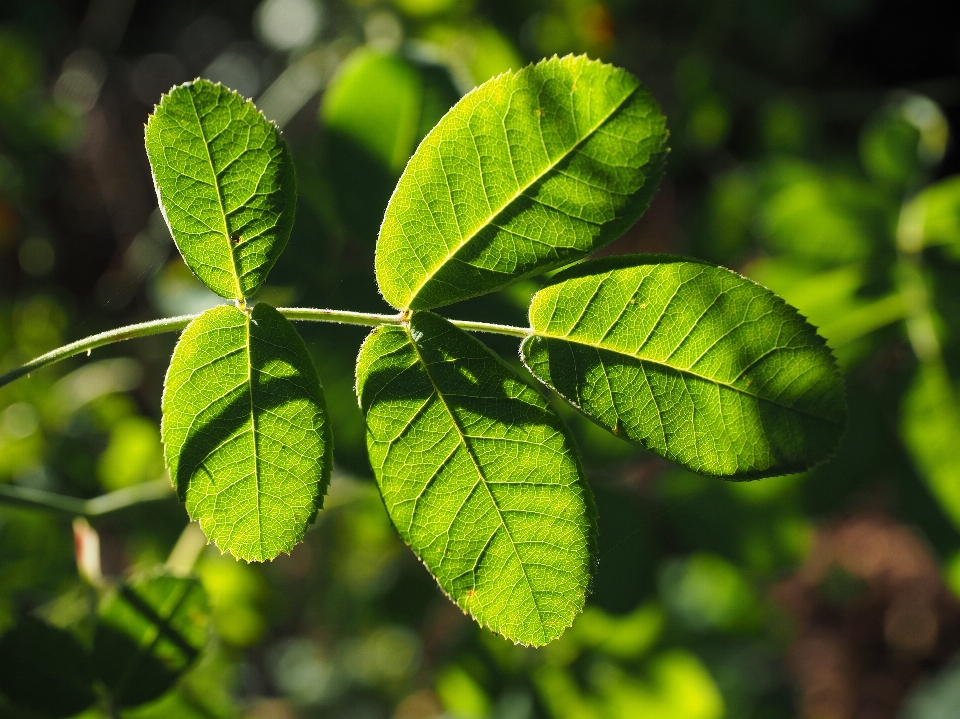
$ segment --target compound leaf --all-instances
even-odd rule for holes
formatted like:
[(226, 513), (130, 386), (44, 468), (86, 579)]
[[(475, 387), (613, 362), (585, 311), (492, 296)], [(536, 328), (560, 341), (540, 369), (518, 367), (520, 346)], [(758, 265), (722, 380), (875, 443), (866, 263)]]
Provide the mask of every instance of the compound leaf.
[(271, 307), (261, 302), (248, 314), (233, 306), (219, 306), (205, 312), (186, 328), (173, 354), (164, 389), (162, 432), (170, 475), (189, 514), (219, 548), (247, 561), (263, 561), (293, 549), (320, 508), (331, 470), (332, 442), (321, 386), (304, 343), (290, 323)]
[(98, 610), (98, 622), (94, 636), (93, 667), (110, 695), (114, 705), (121, 707), (135, 706), (155, 699), (170, 689), (181, 675), (193, 662), (206, 644), (208, 615), (207, 599), (199, 580), (158, 575), (124, 583), (104, 597)]
[(40, 716), (57, 718), (73, 716), (94, 704), (96, 700), (87, 650), (68, 632), (28, 616), (0, 637), (0, 691), (11, 702)]
[(357, 392), (366, 417), (368, 450), (384, 503), (396, 528), (455, 603), (491, 629), (521, 644), (543, 645), (560, 635), (582, 608), (589, 582), (594, 533), (594, 506), (572, 443), (555, 413), (540, 394), (522, 381), (490, 349), (441, 318), (428, 312), (413, 313), (408, 327), (382, 326), (370, 334), (360, 351), (357, 369)]
[(463, 98), (424, 139), (404, 171), (385, 214), (377, 246), (376, 267), (378, 283), (385, 299), (397, 308), (432, 308), (496, 290), (524, 277), (575, 261), (616, 239), (646, 209), (662, 173), (667, 134), (664, 119), (651, 95), (627, 72), (580, 56), (550, 59), (492, 79)]
[(177, 87), (164, 96), (146, 125), (146, 146), (161, 207), (178, 248), (193, 272), (212, 290), (225, 298), (242, 299), (252, 294), (262, 284), (286, 244), (292, 228), (296, 197), (296, 183), (292, 159), (277, 127), (265, 119), (253, 103), (221, 85), (200, 79)]
[(560, 274), (532, 298), (529, 314), (533, 334), (522, 342), (521, 354), (531, 372), (591, 419), (616, 434), (702, 474), (736, 478), (761, 477), (803, 470), (826, 458), (837, 447), (846, 419), (842, 380), (826, 344), (797, 311), (767, 289), (724, 268), (682, 258), (648, 255), (614, 257), (584, 263)]

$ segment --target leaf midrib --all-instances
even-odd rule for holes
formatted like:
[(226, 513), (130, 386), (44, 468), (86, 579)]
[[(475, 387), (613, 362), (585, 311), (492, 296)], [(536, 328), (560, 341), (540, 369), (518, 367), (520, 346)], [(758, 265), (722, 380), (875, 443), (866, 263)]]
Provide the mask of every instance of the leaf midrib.
[[(477, 472), (479, 479), (496, 511), (501, 526), (507, 534), (511, 547), (519, 565), (529, 592), (537, 612), (538, 621), (540, 626), (541, 641), (546, 634), (544, 621), (537, 597), (528, 575), (523, 561), (519, 554), (515, 541), (504, 517), (502, 511), (487, 482), (486, 478), (478, 460), (456, 416), (451, 409), (430, 372), (428, 363), (424, 359), (408, 325), (404, 325), (404, 329), (421, 365), (433, 388), (434, 392), (450, 417), (453, 425)], [(492, 535), (487, 544), (493, 539)]]
[(255, 495), (255, 512), (257, 519), (257, 542), (259, 549), (259, 555), (258, 559), (264, 556), (262, 519), (260, 502), (261, 488), (260, 457), (259, 459), (257, 436), (258, 436), (257, 415), (254, 403), (253, 365), (252, 358), (252, 333), (251, 329), (252, 315), (244, 312), (245, 319), (246, 335), (247, 364), (248, 374), (247, 378), (251, 424), (252, 455), (254, 464), (254, 474), (256, 486)]
[(188, 92), (197, 122), (200, 135), (212, 174), (214, 190), (215, 189), (223, 223), (223, 231), (231, 264), (231, 269), (235, 283), (236, 299), (242, 303), (244, 299), (244, 294), (242, 288), (233, 247), (231, 243), (227, 216), (219, 180), (212, 157), (209, 145), (195, 100), (194, 93)]
[[(810, 411), (783, 403), (771, 398), (750, 392), (745, 389), (723, 381), (703, 375), (687, 368), (678, 367), (658, 360), (614, 349), (595, 343), (542, 331), (534, 330), (530, 336), (563, 341), (617, 354), (634, 359), (642, 363), (668, 369), (695, 379), (726, 388), (752, 398), (832, 424), (841, 425), (836, 420), (816, 414)], [(785, 347), (779, 347), (769, 352), (791, 348)]]
[[(607, 114), (578, 140), (535, 176), (525, 185), (519, 187), (517, 191), (497, 208), (489, 213), (486, 219), (481, 223), (466, 237), (461, 236), (459, 244), (450, 252), (432, 269), (428, 272), (417, 288), (410, 293), (407, 303), (408, 308), (412, 306), (419, 294), (438, 272), (478, 235), (488, 227), (529, 189), (543, 178), (592, 136), (636, 93), (640, 86), (637, 85), (621, 98)], [(455, 220), (459, 228), (459, 218), (451, 201)], [(511, 156), (510, 163), (515, 176), (516, 170)], [(485, 185), (483, 194), (487, 196)], [(471, 131), (471, 138), (475, 139)], [(480, 173), (482, 178), (482, 167)], [(540, 133), (542, 139), (542, 129)]]

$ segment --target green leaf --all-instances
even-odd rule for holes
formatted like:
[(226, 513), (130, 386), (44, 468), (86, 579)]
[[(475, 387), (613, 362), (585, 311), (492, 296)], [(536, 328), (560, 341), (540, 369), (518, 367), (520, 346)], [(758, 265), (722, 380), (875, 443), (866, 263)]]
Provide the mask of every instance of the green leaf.
[(262, 561), (290, 551), (302, 538), (321, 505), (332, 465), (332, 440), (321, 386), (304, 343), (290, 323), (271, 307), (259, 302), (249, 314), (229, 305), (210, 309), (188, 325), (176, 347), (166, 379), (163, 401), (162, 432), (170, 475), (189, 514), (220, 549), (248, 561)]
[(206, 596), (198, 580), (162, 575), (126, 582), (104, 597), (98, 612), (98, 621), (94, 637), (93, 665), (99, 678), (105, 686), (114, 705), (122, 707), (136, 706), (157, 698), (170, 689), (181, 675), (193, 662), (206, 644), (208, 613)]
[(761, 477), (803, 470), (826, 458), (837, 447), (846, 419), (842, 380), (827, 346), (802, 316), (769, 290), (726, 269), (693, 260), (667, 256), (645, 255), (615, 257), (587, 262), (558, 275), (532, 298), (529, 314), (533, 335), (522, 342), (521, 354), (531, 372), (595, 422), (622, 437), (700, 473), (733, 478)]
[(922, 232), (924, 246), (944, 245), (953, 245), (954, 254), (960, 250), (960, 176), (954, 176), (931, 185), (918, 194), (909, 204), (905, 214), (909, 217), (916, 218), (917, 223)]
[(296, 186), (293, 162), (277, 127), (265, 119), (253, 103), (221, 85), (200, 79), (177, 87), (164, 96), (146, 125), (146, 147), (160, 204), (176, 244), (190, 268), (212, 290), (225, 298), (242, 299), (252, 294), (261, 285), (286, 244), (292, 228), (296, 198)]
[(957, 393), (949, 378), (939, 365), (921, 366), (904, 400), (901, 416), (902, 436), (916, 466), (931, 492), (956, 527), (960, 528), (960, 454), (957, 450), (960, 445), (960, 404)]
[(0, 692), (16, 705), (45, 717), (70, 717), (91, 706), (96, 700), (87, 651), (70, 633), (28, 616), (0, 638)]
[(371, 333), (361, 349), (357, 367), (357, 392), (366, 417), (368, 450), (383, 499), (394, 525), (454, 602), (492, 630), (520, 643), (540, 646), (559, 636), (582, 608), (590, 578), (594, 533), (594, 505), (571, 440), (553, 410), (538, 392), (522, 381), (490, 349), (441, 318), (428, 312), (413, 313), (408, 327), (382, 326)]
[(419, 142), (459, 98), (448, 72), (437, 66), (416, 64), (395, 54), (386, 54), (364, 47), (353, 53), (346, 61), (324, 94), (319, 113), (324, 126), (323, 145), (323, 165), (340, 221), (353, 236), (372, 243), (376, 238), (385, 207), (403, 169)]
[(579, 259), (614, 240), (644, 212), (657, 186), (666, 154), (666, 123), (651, 95), (627, 72), (580, 56), (550, 59), (492, 79), (463, 98), (422, 142), (402, 175), (386, 212), (378, 243), (376, 261), (377, 281), (385, 299), (396, 308), (432, 308), (499, 289), (520, 279)]

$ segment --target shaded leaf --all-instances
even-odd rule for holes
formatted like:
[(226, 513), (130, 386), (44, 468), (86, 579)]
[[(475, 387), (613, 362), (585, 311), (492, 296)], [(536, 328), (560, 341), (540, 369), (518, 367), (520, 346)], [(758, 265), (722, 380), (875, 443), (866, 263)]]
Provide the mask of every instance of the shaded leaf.
[(122, 707), (136, 706), (160, 697), (173, 686), (185, 670), (192, 664), (206, 644), (208, 613), (206, 596), (199, 580), (160, 575), (126, 582), (105, 596), (98, 611), (98, 622), (94, 637), (93, 663), (97, 674), (107, 690), (114, 705)]
[(652, 97), (630, 73), (586, 58), (570, 56), (548, 60), (493, 79), (463, 98), (424, 139), (403, 174), (386, 211), (377, 247), (376, 268), (379, 287), (385, 299), (396, 308), (432, 308), (496, 290), (524, 277), (572, 262), (613, 241), (645, 211), (659, 180), (666, 152), (665, 121)]
[(301, 539), (321, 505), (332, 465), (332, 440), (321, 386), (304, 343), (290, 323), (272, 308), (261, 302), (248, 314), (231, 305), (210, 309), (187, 326), (174, 351), (164, 389), (162, 433), (169, 472), (191, 518), (198, 521), (205, 534), (222, 550), (248, 561), (262, 561), (290, 551)]
[(91, 706), (96, 700), (92, 685), (93, 679), (89, 666), (89, 656), (85, 648), (68, 632), (28, 616), (0, 638), (0, 692), (14, 704), (45, 717), (70, 717)]
[(560, 274), (534, 296), (529, 309), (533, 335), (524, 341), (520, 353), (531, 372), (593, 420), (614, 433), (700, 473), (735, 478), (767, 476), (803, 470), (826, 458), (837, 447), (846, 419), (842, 380), (827, 346), (802, 316), (769, 290), (726, 269), (692, 260), (667, 256), (644, 255), (615, 257), (588, 262)]
[(357, 368), (357, 392), (366, 417), (368, 450), (384, 502), (395, 526), (451, 598), (483, 624), (517, 642), (541, 646), (560, 635), (582, 608), (589, 582), (594, 530), (593, 502), (573, 446), (560, 421), (543, 397), (520, 379), (485, 346), (437, 315), (422, 311), (412, 315), (408, 327), (382, 326), (370, 334), (360, 352)]
[(146, 148), (162, 210), (178, 248), (192, 271), (212, 290), (225, 298), (242, 299), (252, 294), (261, 285), (286, 244), (292, 228), (296, 197), (296, 186), (293, 162), (278, 129), (248, 100), (221, 85), (200, 79), (177, 87), (164, 96), (146, 125)]

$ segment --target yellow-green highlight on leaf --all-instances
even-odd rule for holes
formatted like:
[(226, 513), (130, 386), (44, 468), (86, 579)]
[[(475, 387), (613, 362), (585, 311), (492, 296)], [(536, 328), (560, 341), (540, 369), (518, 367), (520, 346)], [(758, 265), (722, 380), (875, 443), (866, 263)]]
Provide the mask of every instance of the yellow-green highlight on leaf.
[(199, 580), (162, 575), (156, 575), (125, 582), (105, 596), (99, 608), (93, 646), (93, 665), (114, 706), (123, 707), (135, 706), (156, 699), (172, 687), (183, 672), (195, 661), (206, 644), (208, 617), (207, 599)]
[(249, 314), (229, 305), (210, 309), (187, 326), (174, 351), (164, 388), (162, 432), (170, 475), (189, 514), (220, 549), (246, 561), (263, 561), (289, 551), (299, 542), (322, 504), (332, 465), (332, 439), (321, 386), (304, 343), (291, 324), (271, 307), (259, 302)]
[(213, 291), (228, 299), (242, 300), (257, 291), (282, 251), (291, 233), (296, 200), (296, 184), (293, 161), (277, 127), (266, 119), (250, 101), (222, 85), (199, 79), (175, 88), (162, 99), (147, 123), (145, 134), (146, 146), (160, 205), (177, 246), (192, 271)]
[(532, 373), (595, 422), (616, 434), (699, 473), (736, 479), (778, 475), (804, 470), (826, 459), (837, 447), (846, 423), (843, 382), (825, 342), (796, 310), (765, 288), (729, 270), (693, 260), (669, 256), (637, 255), (592, 260), (559, 274), (532, 298), (529, 315), (533, 334), (520, 346), (523, 360)]
[(617, 238), (645, 211), (660, 179), (666, 154), (666, 124), (653, 97), (627, 72), (581, 56), (550, 59), (492, 79), (463, 98), (424, 139), (404, 171), (386, 211), (377, 246), (376, 265), (378, 284), (385, 299), (396, 308), (428, 309), (497, 290), (520, 279), (578, 260)]
[(398, 531), (457, 605), (494, 631), (518, 643), (540, 646), (559, 636), (582, 608), (590, 579), (595, 530), (593, 502), (571, 440), (548, 402), (485, 346), (445, 320), (429, 312), (415, 312), (406, 326), (380, 326), (366, 339), (357, 361), (357, 393), (366, 418), (368, 451), (386, 508)]
[(955, 527), (960, 528), (960, 432), (960, 399), (942, 365), (931, 363), (921, 366), (904, 400), (901, 421), (901, 431), (906, 446), (920, 474), (927, 486)]

